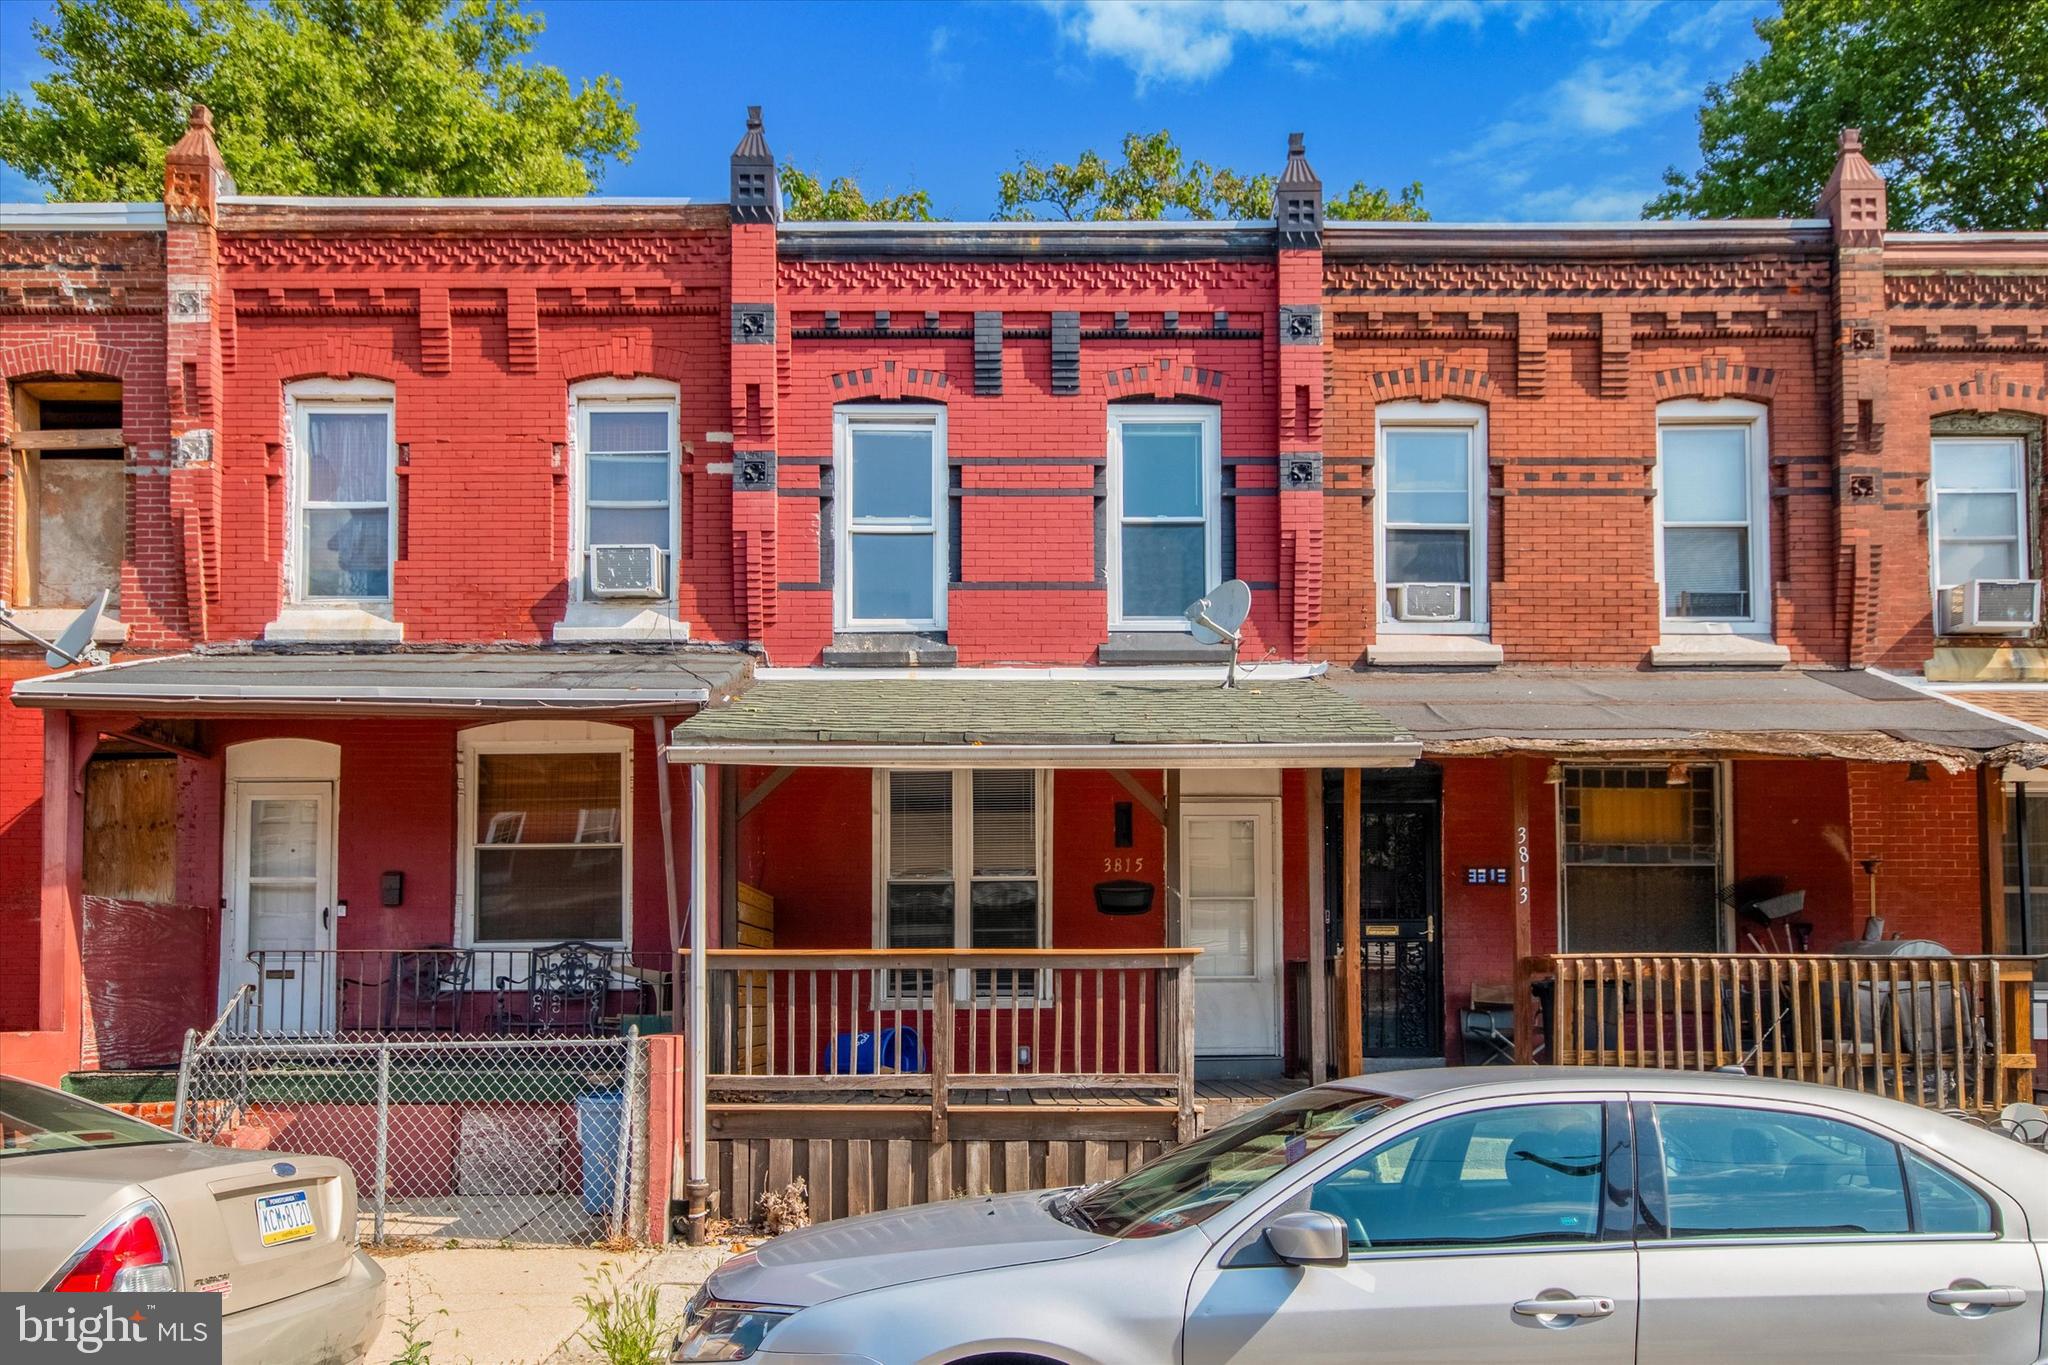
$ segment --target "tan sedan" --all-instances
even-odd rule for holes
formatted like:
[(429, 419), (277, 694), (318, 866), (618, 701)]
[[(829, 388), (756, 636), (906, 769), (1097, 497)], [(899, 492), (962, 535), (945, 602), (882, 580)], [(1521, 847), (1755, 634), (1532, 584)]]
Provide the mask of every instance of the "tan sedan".
[(127, 1292), (213, 1291), (221, 1294), (225, 1360), (273, 1365), (348, 1365), (363, 1358), (383, 1319), (384, 1274), (357, 1246), (356, 1190), (351, 1169), (332, 1158), (237, 1151), (198, 1144), (80, 1098), (12, 1077), (0, 1076), (0, 1291)]

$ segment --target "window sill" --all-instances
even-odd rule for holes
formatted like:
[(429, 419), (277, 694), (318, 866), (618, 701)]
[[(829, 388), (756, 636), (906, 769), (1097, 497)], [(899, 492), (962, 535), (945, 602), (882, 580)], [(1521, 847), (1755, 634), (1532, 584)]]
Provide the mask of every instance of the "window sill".
[(1367, 649), (1367, 665), (1386, 667), (1498, 667), (1505, 661), (1503, 648), (1489, 639), (1476, 635), (1441, 635), (1398, 634), (1385, 636)]
[(943, 632), (841, 631), (834, 635), (832, 643), (822, 652), (821, 663), (826, 667), (881, 669), (885, 668), (952, 667), (958, 663), (958, 650), (947, 642)]
[[(82, 611), (83, 607), (38, 607), (15, 609), (11, 618), (15, 623), (45, 638), (54, 640), (75, 621)], [(111, 613), (114, 609), (110, 607), (108, 614), (103, 614), (95, 624), (92, 634), (92, 643), (105, 645), (124, 643), (129, 629)], [(16, 637), (0, 638), (0, 643), (13, 644), (27, 643)]]
[(1229, 660), (1229, 647), (1225, 642), (1203, 643), (1186, 631), (1159, 630), (1155, 631), (1113, 631), (1097, 651), (1097, 663), (1102, 666), (1149, 666), (1191, 664), (1224, 664)]
[(1658, 668), (1734, 667), (1739, 668), (1783, 668), (1790, 664), (1789, 648), (1764, 637), (1729, 634), (1667, 634), (1651, 651), (1651, 665)]
[(690, 624), (673, 615), (670, 604), (622, 605), (594, 602), (571, 602), (564, 618), (553, 627), (552, 638), (555, 644), (645, 643), (686, 643), (690, 638)]
[(404, 626), (385, 615), (355, 605), (337, 604), (331, 606), (289, 605), (282, 609), (277, 619), (264, 626), (263, 638), (267, 643), (396, 643), (404, 640)]

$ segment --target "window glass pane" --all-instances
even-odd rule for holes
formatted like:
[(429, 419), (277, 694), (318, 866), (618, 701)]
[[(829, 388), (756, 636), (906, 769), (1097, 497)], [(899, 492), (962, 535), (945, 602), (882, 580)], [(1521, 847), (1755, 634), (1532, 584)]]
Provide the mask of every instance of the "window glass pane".
[(1771, 1233), (1804, 1236), (1849, 1236), (1907, 1231), (1908, 1219), (1898, 1151), (1891, 1142), (1851, 1125), (1811, 1115), (1707, 1105), (1658, 1105), (1657, 1120), (1663, 1143), (1669, 1226), (1674, 1238)]
[(1591, 1241), (1598, 1236), (1604, 1160), (1602, 1113), (1596, 1104), (1513, 1106), (1442, 1120), (1365, 1155), (1317, 1184), (1310, 1205), (1344, 1220), (1353, 1250)]
[(287, 798), (279, 799), (253, 799), (250, 804), (250, 822), (248, 875), (255, 878), (313, 878), (316, 874), (319, 802), (310, 798)]
[(1943, 440), (1933, 443), (1934, 483), (1940, 490), (2016, 490), (2019, 486), (2019, 443), (2003, 441), (1960, 441)]
[(1202, 426), (1197, 423), (1126, 423), (1121, 426), (1123, 515), (1127, 518), (1156, 517), (1205, 517), (1202, 452), (1203, 448)]
[(514, 845), (481, 846), (476, 849), (477, 930), (480, 941), (589, 939), (612, 940), (623, 936), (623, 849), (616, 844), (589, 847), (533, 848)]
[(952, 773), (943, 771), (891, 772), (888, 777), (890, 846), (888, 871), (891, 878), (950, 877), (952, 870), (952, 832), (951, 819)]
[(1207, 591), (1206, 531), (1198, 525), (1127, 525), (1122, 528), (1121, 563), (1122, 611), (1126, 617), (1178, 618), (1187, 606)]
[(949, 949), (955, 947), (953, 922), (954, 888), (950, 882), (938, 883), (890, 883), (886, 892), (888, 947)]
[(1386, 516), (1391, 522), (1464, 525), (1470, 516), (1469, 433), (1462, 431), (1391, 429), (1384, 433), (1388, 459)]
[(2019, 577), (2017, 546), (2008, 542), (1944, 542), (1939, 545), (1939, 573), (1941, 583), (1946, 586), (1959, 585), (1975, 579), (2010, 579)]
[(622, 839), (622, 755), (617, 753), (485, 754), (477, 757), (477, 839), (480, 844), (495, 846), (511, 844), (578, 844), (617, 843)]
[(851, 615), (858, 620), (900, 620), (921, 621), (934, 619), (934, 566), (935, 540), (932, 534), (851, 535)]
[(1662, 479), (1663, 517), (1667, 523), (1702, 522), (1747, 522), (1749, 515), (1747, 430), (1741, 427), (1664, 427), (1662, 434)]
[(875, 430), (856, 424), (851, 428), (852, 474), (852, 515), (855, 519), (930, 520), (933, 514), (933, 433), (928, 431), (903, 432)]
[(1748, 531), (1739, 528), (1713, 529), (1673, 528), (1665, 532), (1666, 612), (1671, 616), (1730, 617), (1749, 615), (1748, 583), (1749, 569)]
[(386, 510), (308, 509), (305, 514), (305, 535), (302, 547), (306, 568), (306, 596), (331, 597), (378, 599), (390, 597), (388, 518)]
[(669, 468), (665, 458), (649, 457), (594, 457), (588, 461), (589, 487), (586, 495), (593, 501), (667, 502), (669, 488)]
[(315, 411), (307, 414), (309, 448), (307, 452), (305, 501), (314, 502), (384, 502), (388, 499), (391, 452), (388, 434), (389, 414), (381, 411), (356, 413)]
[(1010, 876), (1033, 877), (1037, 874), (1037, 847), (1035, 807), (1036, 777), (1031, 770), (980, 770), (971, 774), (973, 797), (973, 873), (977, 876)]
[(1467, 522), (1469, 511), (1467, 495), (1463, 493), (1394, 491), (1387, 495), (1387, 520), (1392, 523), (1463, 526)]
[(1993, 1231), (1992, 1210), (1987, 1200), (1962, 1182), (1909, 1151), (1905, 1157), (1917, 1216), (1916, 1232), (1939, 1234), (1981, 1234)]
[(2019, 499), (2016, 494), (1984, 493), (1946, 493), (1937, 498), (1938, 533), (1943, 537), (2008, 538), (2016, 536)]
[(1424, 582), (1467, 583), (1470, 577), (1469, 531), (1449, 531), (1387, 530), (1386, 535), (1387, 558), (1386, 581), (1390, 583)]
[(592, 452), (622, 451), (631, 452), (658, 452), (666, 454), (670, 451), (670, 415), (665, 411), (620, 411), (594, 409), (589, 410), (590, 448)]
[(621, 508), (591, 507), (588, 512), (588, 532), (591, 545), (657, 545), (665, 550), (669, 548), (669, 513), (666, 507), (642, 508)]
[(1036, 881), (984, 881), (974, 883), (971, 889), (971, 947), (987, 949), (1038, 948), (1038, 885)]

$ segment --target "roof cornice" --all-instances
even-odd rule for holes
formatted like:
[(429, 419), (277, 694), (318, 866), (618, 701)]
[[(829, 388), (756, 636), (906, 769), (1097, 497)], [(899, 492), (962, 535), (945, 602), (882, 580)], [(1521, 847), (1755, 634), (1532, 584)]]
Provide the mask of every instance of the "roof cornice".
[(220, 227), (225, 232), (254, 233), (373, 234), (539, 234), (600, 231), (655, 232), (725, 227), (728, 218), (723, 204), (700, 205), (684, 199), (630, 198), (551, 199), (539, 198), (491, 199), (321, 198), (234, 196), (220, 200)]
[(1275, 252), (1275, 229), (1271, 221), (1069, 222), (1018, 222), (845, 223), (785, 222), (777, 235), (778, 252), (784, 259), (830, 261), (903, 259), (1166, 260), (1234, 258), (1271, 259)]
[(1887, 233), (1884, 245), (1885, 268), (1933, 268), (1998, 270), (2048, 266), (2048, 232), (1972, 233)]
[(1691, 259), (1779, 254), (1826, 256), (1833, 252), (1831, 229), (1823, 220), (1731, 220), (1723, 221), (1650, 221), (1635, 223), (1556, 223), (1498, 224), (1329, 222), (1323, 234), (1326, 259), (1350, 261), (1477, 259), (1498, 260), (1590, 260)]

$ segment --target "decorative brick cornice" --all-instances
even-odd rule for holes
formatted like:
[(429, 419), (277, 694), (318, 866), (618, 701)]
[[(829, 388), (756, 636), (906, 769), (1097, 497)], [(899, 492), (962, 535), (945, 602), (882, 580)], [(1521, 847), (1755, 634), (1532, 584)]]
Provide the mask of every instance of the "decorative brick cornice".
[(1936, 272), (1886, 273), (1885, 284), (1887, 306), (1897, 308), (2009, 308), (2048, 309), (2048, 272), (1998, 272), (1944, 271)]
[(1206, 295), (1213, 291), (1270, 289), (1274, 269), (1268, 263), (1219, 260), (1118, 261), (966, 260), (782, 261), (777, 265), (780, 295), (823, 297), (865, 294), (1070, 296), (1076, 299), (1122, 294), (1156, 296), (1177, 291)]
[(1703, 355), (1695, 361), (1652, 372), (1652, 391), (1657, 401), (1688, 397), (1707, 399), (1739, 397), (1768, 403), (1774, 396), (1778, 373), (1774, 368), (1751, 365), (1725, 356)]
[(1146, 397), (1160, 399), (1184, 397), (1220, 399), (1224, 393), (1226, 376), (1224, 371), (1194, 365), (1193, 360), (1162, 357), (1151, 363), (1128, 366), (1103, 372), (1104, 387), (1110, 400)]
[(953, 382), (949, 373), (924, 367), (912, 367), (896, 359), (885, 359), (877, 363), (831, 374), (832, 396), (834, 401), (862, 398), (900, 399), (908, 398), (944, 402), (954, 394)]
[(1323, 271), (1326, 297), (1422, 295), (1535, 295), (1584, 298), (1700, 294), (1788, 295), (1825, 292), (1832, 283), (1832, 265), (1827, 259), (1779, 255), (1747, 258), (1643, 261), (1620, 259), (1609, 261), (1433, 261), (1327, 262)]
[(1410, 399), (1436, 401), (1448, 398), (1461, 398), (1484, 402), (1497, 396), (1491, 374), (1468, 366), (1451, 365), (1441, 357), (1405, 363), (1399, 367), (1373, 371), (1370, 376), (1375, 403)]
[(494, 270), (632, 270), (704, 277), (707, 282), (723, 277), (729, 252), (723, 236), (702, 232), (573, 236), (499, 234), (481, 235), (307, 236), (223, 234), (220, 243), (222, 265), (227, 270), (336, 273), (435, 271), (454, 270), (484, 274)]

